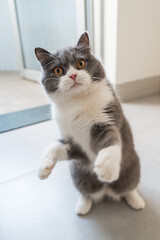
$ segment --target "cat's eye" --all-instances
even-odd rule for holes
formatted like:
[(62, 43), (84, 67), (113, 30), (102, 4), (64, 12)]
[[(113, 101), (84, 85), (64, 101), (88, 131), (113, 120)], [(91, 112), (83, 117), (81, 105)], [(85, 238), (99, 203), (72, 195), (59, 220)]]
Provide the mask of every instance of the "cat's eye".
[(55, 67), (53, 73), (54, 71), (54, 74), (58, 75), (56, 76), (61, 76), (63, 73), (63, 68), (61, 67)]
[(86, 63), (83, 59), (81, 59), (77, 61), (77, 68), (79, 69), (83, 69), (85, 67)]

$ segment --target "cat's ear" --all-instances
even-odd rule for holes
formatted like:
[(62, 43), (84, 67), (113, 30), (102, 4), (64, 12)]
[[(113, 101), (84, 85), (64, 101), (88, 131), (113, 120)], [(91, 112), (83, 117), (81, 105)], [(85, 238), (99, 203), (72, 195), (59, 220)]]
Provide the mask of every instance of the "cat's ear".
[(35, 54), (37, 58), (40, 62), (43, 68), (43, 65), (44, 67), (46, 63), (52, 59), (53, 59), (53, 58), (50, 52), (49, 52), (44, 49), (37, 47), (39, 48), (35, 48)]
[(78, 41), (77, 46), (84, 45), (88, 46), (89, 48), (89, 36), (87, 32), (84, 32), (81, 36)]

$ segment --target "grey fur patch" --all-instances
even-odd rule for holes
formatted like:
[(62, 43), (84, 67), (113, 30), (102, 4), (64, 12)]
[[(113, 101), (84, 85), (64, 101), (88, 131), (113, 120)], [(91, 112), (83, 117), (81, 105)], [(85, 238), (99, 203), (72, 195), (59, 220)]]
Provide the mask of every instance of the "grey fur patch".
[(103, 109), (103, 113), (107, 114), (107, 115), (112, 122), (112, 124), (113, 124), (117, 127), (119, 127), (121, 124), (121, 119), (123, 118), (122, 113), (122, 109), (120, 104), (118, 100), (119, 99), (115, 99), (115, 100), (108, 104), (107, 104), (106, 108)]
[(135, 189), (139, 182), (140, 178), (140, 166), (138, 157), (135, 151), (131, 151), (129, 155), (128, 153), (127, 159), (124, 155), (121, 165), (121, 169), (120, 176), (118, 180), (107, 185), (116, 193), (121, 194), (123, 194), (127, 192)]
[(74, 184), (81, 193), (85, 196), (89, 196), (89, 195), (94, 193), (100, 191), (101, 189), (104, 185), (104, 183), (100, 182), (97, 177), (96, 174), (86, 170), (82, 167), (82, 164), (78, 161), (72, 161), (70, 164), (70, 168), (71, 174)]
[(119, 143), (120, 139), (119, 133), (117, 128), (114, 126), (109, 124), (103, 123), (97, 123), (92, 126), (90, 131), (91, 137), (91, 147), (93, 151), (97, 154), (101, 149), (114, 145)]
[(104, 183), (100, 182), (97, 177), (96, 174), (89, 171), (87, 171), (86, 165), (88, 165), (91, 163), (88, 157), (85, 152), (81, 149), (81, 147), (77, 144), (70, 138), (66, 140), (63, 140), (65, 139), (59, 140), (62, 144), (69, 144), (70, 147), (67, 152), (68, 156), (68, 159), (72, 160), (70, 163), (70, 168), (71, 174), (73, 181), (74, 184), (81, 193), (86, 196), (90, 196), (88, 195), (99, 191), (104, 185)]
[(72, 160), (73, 159), (80, 160), (83, 164), (87, 164), (89, 163), (89, 159), (86, 153), (82, 150), (80, 146), (73, 141), (72, 138), (68, 138), (67, 140), (62, 139), (58, 141), (61, 142), (63, 144), (67, 144), (69, 145), (69, 149), (67, 151), (68, 159)]

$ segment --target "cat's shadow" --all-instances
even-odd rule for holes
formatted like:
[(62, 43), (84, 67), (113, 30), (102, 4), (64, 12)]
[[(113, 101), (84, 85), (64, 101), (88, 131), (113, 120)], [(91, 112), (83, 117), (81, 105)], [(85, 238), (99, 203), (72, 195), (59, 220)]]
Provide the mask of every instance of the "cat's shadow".
[(118, 240), (156, 240), (160, 239), (160, 219), (159, 208), (155, 206), (155, 203), (150, 200), (145, 198), (146, 202), (146, 208), (142, 210), (134, 210), (128, 206), (126, 202), (123, 200), (119, 203), (108, 199), (104, 200), (101, 204), (94, 205), (90, 213), (84, 217), (93, 223), (89, 226), (93, 228), (93, 239), (98, 239), (102, 240), (105, 239), (109, 240), (113, 239)]

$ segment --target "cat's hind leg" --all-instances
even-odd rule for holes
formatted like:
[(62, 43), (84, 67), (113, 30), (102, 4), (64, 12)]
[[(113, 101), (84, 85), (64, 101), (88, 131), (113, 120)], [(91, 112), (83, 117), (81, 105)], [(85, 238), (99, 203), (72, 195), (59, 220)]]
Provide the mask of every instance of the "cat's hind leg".
[(127, 193), (124, 197), (128, 204), (133, 208), (139, 210), (144, 208), (145, 207), (145, 203), (143, 199), (139, 194), (136, 189), (132, 191)]
[(93, 202), (91, 198), (83, 196), (82, 194), (80, 197), (81, 198), (79, 198), (75, 208), (75, 211), (77, 215), (83, 215), (87, 214), (90, 210), (92, 206), (92, 202)]

